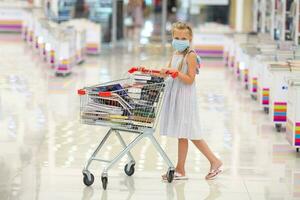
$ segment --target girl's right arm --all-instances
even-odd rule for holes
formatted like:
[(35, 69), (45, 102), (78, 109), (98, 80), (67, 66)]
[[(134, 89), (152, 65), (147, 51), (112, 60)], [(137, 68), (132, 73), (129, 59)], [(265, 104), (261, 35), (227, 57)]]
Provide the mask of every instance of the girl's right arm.
[(171, 67), (172, 57), (171, 57), (167, 65), (167, 68), (162, 68), (161, 70), (160, 77), (166, 78), (168, 75), (165, 73), (169, 70), (170, 70)]

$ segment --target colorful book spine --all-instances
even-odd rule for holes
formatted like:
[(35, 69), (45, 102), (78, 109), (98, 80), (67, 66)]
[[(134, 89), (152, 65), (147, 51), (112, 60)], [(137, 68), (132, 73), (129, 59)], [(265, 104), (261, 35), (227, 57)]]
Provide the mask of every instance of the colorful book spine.
[(65, 71), (69, 69), (70, 65), (68, 64), (70, 64), (69, 59), (64, 59), (60, 61), (59, 65), (58, 70), (63, 71)]
[(45, 43), (43, 43), (41, 44), (42, 54), (44, 56), (46, 56), (46, 47)]
[(300, 122), (296, 122), (295, 125), (295, 144), (296, 146), (300, 146)]
[(223, 46), (215, 45), (196, 45), (195, 47), (194, 45), (195, 52), (200, 56), (207, 56), (211, 57), (209, 56), (216, 57), (222, 57), (224, 53), (224, 51)]
[(244, 72), (244, 83), (248, 83), (249, 70), (247, 69), (245, 69)]
[(75, 58), (77, 63), (81, 62), (83, 58), (82, 57), (83, 53), (82, 55), (82, 50), (78, 50), (77, 49)]
[(258, 83), (257, 77), (253, 77), (255, 78), (252, 78), (252, 91), (253, 93), (257, 93)]
[(262, 95), (262, 104), (265, 105), (269, 105), (269, 99), (270, 95), (269, 97), (270, 93), (269, 88), (263, 88)]
[(285, 102), (275, 102), (274, 105), (274, 110), (273, 121), (276, 122), (286, 122), (287, 118), (287, 103)]
[(38, 49), (39, 49), (38, 37), (36, 35), (35, 40), (35, 48)]
[(231, 60), (230, 67), (233, 68), (234, 68), (235, 58), (233, 55), (230, 60)]
[(87, 54), (98, 54), (99, 52), (99, 45), (96, 43), (87, 43), (86, 46), (86, 50)]
[(29, 31), (29, 42), (33, 42), (33, 31)]
[(50, 52), (50, 63), (53, 64), (54, 64), (55, 60), (55, 52), (56, 51), (52, 50)]
[(236, 74), (239, 75), (240, 75), (240, 62), (236, 62), (236, 67), (237, 65), (236, 70)]
[(0, 31), (11, 32), (22, 32), (22, 21), (20, 20), (0, 20)]

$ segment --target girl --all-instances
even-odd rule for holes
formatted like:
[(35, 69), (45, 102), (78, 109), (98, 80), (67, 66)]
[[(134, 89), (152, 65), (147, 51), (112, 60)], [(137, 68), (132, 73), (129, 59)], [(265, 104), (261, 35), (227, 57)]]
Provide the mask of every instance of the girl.
[[(204, 155), (210, 161), (210, 170), (205, 178), (208, 180), (213, 179), (220, 174), (221, 170), (222, 162), (216, 157), (202, 138), (202, 134), (200, 131), (199, 124), (200, 120), (198, 111), (196, 89), (195, 76), (198, 71), (197, 60), (197, 56), (193, 50), (190, 47), (193, 35), (191, 27), (184, 23), (178, 22), (173, 24), (172, 31), (173, 40), (172, 43), (173, 48), (176, 50), (171, 59), (168, 66), (170, 68), (161, 70), (162, 76), (167, 71), (178, 72), (178, 77), (174, 79), (169, 78), (166, 82), (166, 87), (164, 101), (162, 107), (160, 129), (161, 135), (169, 136), (178, 138), (178, 159), (174, 179), (179, 180), (187, 179), (185, 171), (185, 164), (188, 148), (188, 140), (191, 140), (194, 144)], [(166, 175), (163, 175), (163, 179), (166, 179)]]

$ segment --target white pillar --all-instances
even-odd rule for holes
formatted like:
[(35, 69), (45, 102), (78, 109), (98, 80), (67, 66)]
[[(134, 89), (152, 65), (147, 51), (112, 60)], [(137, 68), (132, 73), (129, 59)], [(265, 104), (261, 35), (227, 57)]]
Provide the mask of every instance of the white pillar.
[(244, 0), (236, 0), (236, 21), (235, 19), (236, 23), (236, 31), (238, 32), (242, 32), (243, 30), (243, 14)]
[(163, 47), (165, 47), (166, 43), (166, 29), (167, 13), (167, 0), (162, 0), (162, 20), (161, 31), (161, 35)]
[(113, 0), (112, 3), (112, 24), (111, 28), (112, 26), (111, 35), (112, 33), (111, 37), (111, 41), (112, 47), (115, 47), (117, 39), (117, 0)]

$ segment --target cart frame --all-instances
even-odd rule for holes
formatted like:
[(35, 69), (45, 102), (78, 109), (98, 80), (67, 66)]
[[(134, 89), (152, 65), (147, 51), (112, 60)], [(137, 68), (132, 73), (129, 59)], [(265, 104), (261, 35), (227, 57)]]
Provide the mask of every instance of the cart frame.
[[(144, 138), (148, 138), (159, 154), (164, 160), (168, 166), (168, 170), (166, 174), (167, 180), (168, 182), (172, 182), (174, 178), (175, 169), (173, 164), (160, 145), (154, 136), (155, 130), (160, 113), (160, 110), (163, 98), (163, 93), (157, 105), (157, 113), (154, 121), (152, 126), (142, 126), (143, 128), (135, 130), (134, 129), (110, 126), (110, 129), (107, 132), (87, 161), (82, 171), (83, 175), (83, 181), (86, 186), (92, 185), (94, 181), (94, 175), (90, 172), (89, 168), (93, 161), (103, 162), (108, 164), (105, 166), (101, 175), (102, 186), (105, 191), (107, 189), (108, 177), (108, 171), (119, 161), (126, 155), (129, 157), (128, 161), (124, 168), (125, 175), (131, 176), (134, 174), (136, 162), (130, 151)], [(99, 152), (112, 134), (116, 135), (123, 149), (111, 160), (107, 160), (99, 158), (98, 157)], [(86, 94), (86, 90), (98, 86), (104, 86), (115, 82), (117, 81), (112, 81), (95, 86), (88, 87), (78, 90), (78, 94), (86, 96), (81, 97), (81, 104), (80, 106), (82, 110), (83, 105), (82, 101), (87, 101), (88, 98)], [(128, 145), (122, 136), (122, 132), (132, 133), (137, 135)], [(148, 70), (144, 68), (132, 68), (127, 72), (133, 73), (137, 71), (141, 71), (143, 73), (160, 73), (160, 71), (152, 70)], [(178, 77), (178, 73), (172, 73), (167, 71), (166, 73), (170, 75), (174, 78)], [(110, 125), (105, 125), (105, 122), (100, 123), (91, 123), (91, 125), (98, 125), (108, 126)], [(161, 87), (160, 90), (164, 89), (164, 83), (160, 83)], [(118, 80), (119, 81), (129, 80), (131, 78), (127, 78)], [(103, 95), (107, 95), (105, 91)], [(88, 121), (84, 123), (89, 124)]]

